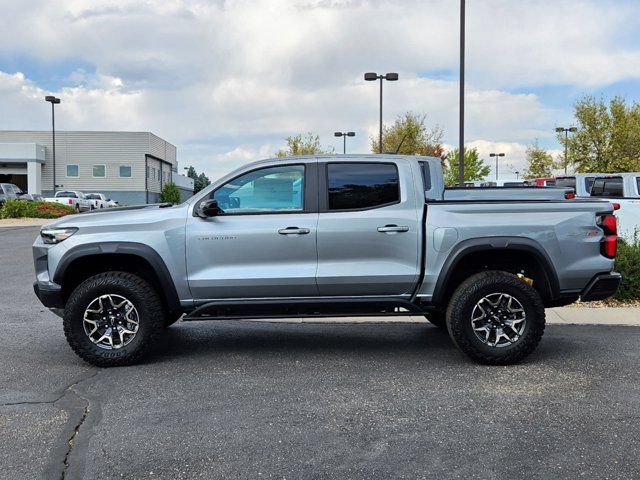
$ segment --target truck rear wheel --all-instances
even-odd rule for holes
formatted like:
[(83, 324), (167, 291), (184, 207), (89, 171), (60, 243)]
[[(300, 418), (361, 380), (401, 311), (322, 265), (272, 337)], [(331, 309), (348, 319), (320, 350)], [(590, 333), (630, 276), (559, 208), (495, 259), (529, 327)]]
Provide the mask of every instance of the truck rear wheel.
[(99, 367), (109, 367), (127, 365), (137, 362), (145, 355), (164, 326), (165, 314), (162, 304), (154, 288), (147, 282), (138, 276), (125, 272), (105, 272), (89, 278), (83, 282), (71, 293), (64, 312), (63, 322), (65, 335), (69, 344), (76, 354), (89, 363)]
[(537, 346), (544, 332), (545, 324), (545, 314), (543, 302), (536, 290), (513, 274), (500, 271), (488, 271), (472, 275), (458, 287), (451, 298), (447, 312), (446, 322), (449, 333), (456, 346), (474, 360), (484, 364), (505, 365), (519, 362), (532, 352)]

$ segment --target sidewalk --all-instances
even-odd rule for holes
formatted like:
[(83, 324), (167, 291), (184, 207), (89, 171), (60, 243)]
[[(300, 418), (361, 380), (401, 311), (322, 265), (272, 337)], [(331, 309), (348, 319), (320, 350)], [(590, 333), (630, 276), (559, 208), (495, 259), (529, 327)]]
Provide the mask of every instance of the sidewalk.
[[(613, 325), (640, 326), (640, 307), (623, 307), (619, 308), (607, 307), (594, 308), (582, 307), (563, 307), (546, 309), (546, 320), (548, 324), (603, 325)], [(352, 317), (318, 318), (255, 319), (249, 321), (266, 322), (303, 323), (429, 323), (423, 316), (384, 316), (382, 317)]]
[(0, 228), (5, 227), (21, 227), (40, 226), (48, 222), (50, 222), (54, 219), (27, 218), (12, 218), (8, 219), (0, 219)]

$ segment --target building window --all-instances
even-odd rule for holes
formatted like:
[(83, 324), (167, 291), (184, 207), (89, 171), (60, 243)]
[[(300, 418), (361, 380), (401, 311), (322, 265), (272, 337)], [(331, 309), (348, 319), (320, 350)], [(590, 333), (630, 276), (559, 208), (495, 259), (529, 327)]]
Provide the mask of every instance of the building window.
[(129, 165), (121, 165), (119, 168), (119, 175), (120, 177), (129, 178), (132, 176), (132, 167)]
[(79, 165), (75, 164), (67, 164), (66, 167), (66, 176), (69, 177), (75, 177), (75, 178), (79, 177)]
[(106, 177), (106, 165), (93, 165), (93, 177), (96, 178), (102, 178)]

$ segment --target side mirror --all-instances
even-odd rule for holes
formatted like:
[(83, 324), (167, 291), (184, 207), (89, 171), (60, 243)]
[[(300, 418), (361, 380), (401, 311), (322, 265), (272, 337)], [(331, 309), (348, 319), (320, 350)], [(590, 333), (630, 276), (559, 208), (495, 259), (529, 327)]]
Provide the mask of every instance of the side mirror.
[(208, 218), (216, 216), (224, 212), (218, 205), (218, 201), (214, 199), (212, 200), (208, 200), (200, 203), (196, 209), (196, 215), (202, 218)]

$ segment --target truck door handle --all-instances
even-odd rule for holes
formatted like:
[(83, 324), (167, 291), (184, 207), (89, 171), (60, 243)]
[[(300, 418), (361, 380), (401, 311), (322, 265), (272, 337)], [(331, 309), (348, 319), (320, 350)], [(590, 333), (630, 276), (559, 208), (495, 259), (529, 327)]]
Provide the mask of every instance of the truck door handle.
[(409, 231), (409, 227), (407, 226), (401, 226), (390, 224), (382, 227), (378, 227), (376, 231), (383, 233), (392, 233), (405, 232)]
[(290, 227), (286, 227), (288, 228), (280, 229), (279, 228), (278, 233), (282, 235), (301, 235), (308, 234), (310, 233), (310, 229), (306, 228)]

